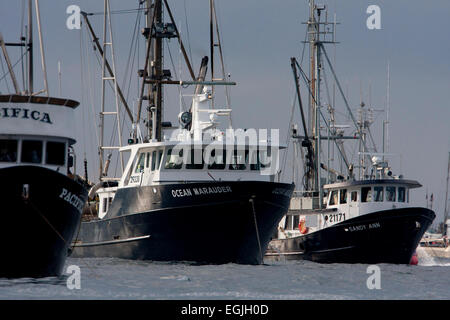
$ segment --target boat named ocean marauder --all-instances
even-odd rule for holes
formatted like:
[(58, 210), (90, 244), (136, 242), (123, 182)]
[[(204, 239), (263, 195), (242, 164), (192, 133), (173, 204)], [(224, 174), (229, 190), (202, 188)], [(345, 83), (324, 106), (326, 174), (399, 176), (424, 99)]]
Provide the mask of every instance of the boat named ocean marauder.
[(232, 192), (232, 190), (230, 186), (220, 186), (216, 187), (206, 187), (200, 188), (184, 189), (180, 189), (172, 190), (172, 196), (175, 197), (193, 196), (213, 194), (225, 193)]
[[(280, 219), (287, 211), (294, 184), (279, 183), (279, 146), (276, 132), (269, 137), (257, 134), (256, 130), (231, 130), (231, 107), (219, 107), (214, 99), (216, 85), (234, 85), (230, 82), (218, 81), (213, 73), (211, 81), (205, 81), (209, 57), (202, 58), (199, 74), (193, 83), (195, 87), (190, 110), (179, 113), (179, 127), (163, 126), (162, 117), (163, 101), (160, 93), (165, 84), (181, 82), (158, 79), (170, 79), (170, 70), (163, 69), (162, 55), (158, 53), (147, 61), (149, 76), (142, 80), (141, 92), (144, 93), (144, 84), (149, 84), (150, 99), (155, 107), (147, 135), (143, 138), (135, 123), (128, 146), (118, 146), (121, 154), (129, 154), (120, 178), (103, 177), (90, 191), (91, 201), (77, 239), (74, 243), (73, 257), (111, 257), (165, 261), (194, 261), (200, 263), (233, 263), (256, 264), (261, 263), (268, 243)], [(170, 12), (166, 1), (149, 1), (148, 13), (154, 22), (143, 34), (148, 37), (148, 47), (161, 48), (161, 39), (168, 37), (179, 37), (173, 18), (161, 28), (162, 12)], [(227, 130), (221, 128), (220, 119), (225, 122)], [(210, 2), (211, 10), (215, 11), (214, 2)], [(140, 103), (149, 98), (141, 96)], [(151, 30), (157, 34), (149, 38)], [(104, 163), (101, 152), (100, 165)], [(186, 64), (191, 65), (185, 54)], [(164, 3), (164, 10), (159, 10)]]

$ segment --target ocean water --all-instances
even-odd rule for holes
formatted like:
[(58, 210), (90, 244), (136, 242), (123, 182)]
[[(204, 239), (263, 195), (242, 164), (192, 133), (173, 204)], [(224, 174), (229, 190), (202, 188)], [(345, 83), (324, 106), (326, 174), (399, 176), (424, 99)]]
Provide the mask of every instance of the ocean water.
[(194, 299), (209, 299), (282, 300), (319, 299), (323, 300), (340, 299), (450, 299), (450, 260), (432, 258), (419, 254), (419, 266), (379, 264), (379, 288), (369, 289), (367, 283), (372, 272), (368, 273), (368, 264), (319, 264), (307, 261), (283, 261), (266, 263), (262, 265), (254, 266), (232, 264), (218, 265), (198, 265), (187, 263), (167, 263), (144, 261), (132, 261), (112, 258), (68, 259), (65, 270), (71, 265), (79, 266), (79, 288), (69, 288), (68, 284), (77, 284), (72, 274), (67, 274), (60, 277), (53, 277), (38, 279), (23, 278), (19, 279), (0, 279), (0, 299), (162, 299), (166, 300), (175, 299), (187, 300)]

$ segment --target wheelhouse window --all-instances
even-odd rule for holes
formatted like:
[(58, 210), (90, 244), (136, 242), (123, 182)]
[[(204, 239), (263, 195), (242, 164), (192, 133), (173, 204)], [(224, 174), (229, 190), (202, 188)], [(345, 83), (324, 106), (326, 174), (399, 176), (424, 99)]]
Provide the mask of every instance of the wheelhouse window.
[(153, 151), (152, 154), (151, 167), (151, 171), (154, 171), (156, 167), (156, 162), (157, 158), (156, 160), (157, 155), (156, 151)]
[(183, 151), (182, 149), (178, 151), (178, 155), (176, 151), (174, 153), (173, 149), (168, 149), (167, 154), (166, 162), (165, 165), (165, 169), (181, 169), (183, 164)]
[(362, 188), (361, 189), (361, 202), (371, 202), (372, 200), (372, 192), (371, 187), (364, 187)]
[(405, 195), (406, 195), (405, 191), (405, 187), (399, 187), (398, 190), (398, 202), (405, 202), (405, 197), (406, 199)]
[(346, 204), (347, 202), (347, 189), (344, 189), (340, 190), (340, 204)]
[(351, 194), (351, 202), (357, 202), (357, 196), (358, 192), (356, 191), (352, 191)]
[(159, 170), (160, 168), (163, 155), (163, 150), (159, 150), (158, 152), (158, 156), (156, 164), (156, 170)]
[(293, 228), (291, 229), (295, 230), (293, 229), (298, 229), (300, 218), (298, 215), (294, 215), (293, 218)]
[(254, 150), (250, 150), (250, 160), (251, 158), (250, 165), (250, 169), (253, 170), (260, 170), (262, 166), (261, 162), (261, 158), (260, 151)]
[(190, 161), (191, 162), (186, 164), (186, 169), (203, 169), (204, 166), (203, 151), (202, 149), (195, 148), (191, 148), (189, 151), (189, 156), (188, 161)]
[(248, 158), (248, 150), (234, 150), (234, 152), (231, 157), (231, 162), (229, 166), (230, 171), (231, 170), (244, 170), (246, 169), (246, 165)]
[(333, 190), (330, 195), (329, 203), (330, 207), (332, 205), (337, 205), (338, 203), (338, 190)]
[(107, 209), (108, 203), (106, 198), (104, 198), (103, 201), (103, 213), (106, 213), (107, 211)]
[(377, 202), (382, 202), (383, 200), (383, 187), (381, 186), (378, 186), (374, 187), (374, 201)]
[(298, 215), (287, 215), (286, 218), (285, 225), (285, 229), (288, 230), (298, 230), (298, 228), (300, 220), (300, 216)]
[(390, 202), (394, 202), (396, 198), (396, 188), (392, 186), (387, 186), (386, 189), (386, 200)]
[(146, 156), (146, 166), (144, 167), (149, 168), (150, 166), (150, 162), (151, 154), (149, 151)]
[(135, 172), (136, 173), (140, 173), (144, 171), (145, 159), (146, 153), (142, 153), (139, 155), (139, 159), (136, 165)]
[(42, 149), (43, 145), (42, 141), (34, 140), (23, 140), (22, 143), (22, 148), (21, 161), (27, 163), (42, 163)]
[(225, 165), (226, 151), (223, 149), (212, 149), (210, 155), (211, 159), (207, 159), (208, 163), (208, 169), (217, 170), (221, 170), (225, 169), (226, 163)]
[(16, 162), (17, 160), (17, 148), (18, 144), (17, 140), (10, 140), (4, 139), (6, 140), (0, 140), (0, 162)]
[(259, 163), (261, 168), (271, 167), (271, 149), (270, 147), (265, 150), (258, 150), (258, 158), (259, 156), (258, 163)]
[(46, 144), (46, 164), (63, 166), (65, 163), (66, 152), (66, 148), (65, 143), (61, 142), (56, 142), (48, 141)]

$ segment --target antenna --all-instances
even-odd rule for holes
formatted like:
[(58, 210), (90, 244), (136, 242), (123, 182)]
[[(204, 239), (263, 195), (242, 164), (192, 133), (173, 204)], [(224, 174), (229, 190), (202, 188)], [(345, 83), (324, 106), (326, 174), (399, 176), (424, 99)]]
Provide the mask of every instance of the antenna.
[(43, 44), (43, 38), (41, 30), (40, 13), (38, 0), (35, 0), (36, 14), (38, 29), (39, 40), (41, 57), (41, 63), (44, 80), (44, 89), (37, 93), (45, 92), (48, 97), (49, 94), (48, 85), (46, 67), (45, 58), (45, 54)]
[(58, 92), (60, 97), (62, 96), (61, 79), (61, 61), (58, 61), (58, 80), (59, 88), (59, 92)]
[(32, 0), (28, 0), (28, 32), (27, 39), (28, 45), (27, 43), (28, 49), (28, 94), (31, 95), (33, 94), (33, 49), (32, 22)]
[[(388, 134), (389, 115), (390, 107), (390, 62), (388, 59), (387, 70), (387, 85), (386, 106), (386, 119), (383, 123), (383, 153), (388, 152), (389, 141)], [(384, 160), (384, 155), (383, 157), (383, 162)]]
[(444, 226), (443, 235), (446, 236), (447, 234), (448, 224), (447, 226), (448, 214), (448, 194), (449, 188), (450, 170), (450, 153), (449, 151), (448, 169), (447, 173), (446, 186), (445, 202), (444, 217)]

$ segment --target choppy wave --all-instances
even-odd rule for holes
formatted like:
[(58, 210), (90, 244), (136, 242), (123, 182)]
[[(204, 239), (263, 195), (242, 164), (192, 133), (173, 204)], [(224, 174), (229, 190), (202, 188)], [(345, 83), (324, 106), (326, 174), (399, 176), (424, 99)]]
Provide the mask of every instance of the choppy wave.
[(450, 299), (450, 260), (440, 261), (424, 257), (419, 252), (419, 266), (379, 264), (381, 289), (368, 289), (367, 282), (371, 274), (367, 271), (368, 265), (362, 264), (319, 264), (306, 261), (284, 261), (255, 266), (230, 264), (218, 265), (199, 265), (184, 263), (168, 263), (124, 260), (118, 259), (68, 259), (66, 267), (70, 265), (78, 265), (81, 271), (80, 280), (81, 288), (70, 290), (66, 284), (70, 279), (68, 274), (58, 278), (31, 279), (27, 278), (10, 280), (0, 278), (0, 299), (187, 299), (228, 299), (232, 300), (241, 299), (257, 300), (262, 299), (296, 299), (435, 299)]

